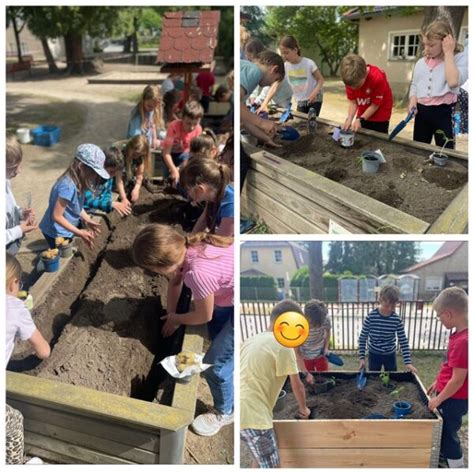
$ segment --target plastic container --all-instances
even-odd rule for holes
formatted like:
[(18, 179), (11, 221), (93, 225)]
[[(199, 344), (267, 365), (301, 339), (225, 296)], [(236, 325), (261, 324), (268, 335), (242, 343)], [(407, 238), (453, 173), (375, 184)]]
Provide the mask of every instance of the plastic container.
[(277, 400), (274, 407), (274, 411), (279, 411), (283, 409), (285, 404), (285, 400), (287, 393), (285, 390), (281, 390), (280, 392)]
[(312, 134), (316, 133), (317, 125), (316, 116), (316, 112), (314, 108), (310, 108), (308, 114), (308, 132)]
[(398, 401), (394, 403), (392, 407), (396, 417), (399, 418), (404, 416), (410, 413), (412, 408), (412, 407), (411, 403), (404, 401)]
[(453, 131), (454, 135), (456, 135), (460, 134), (461, 128), (461, 116), (459, 112), (456, 112), (453, 117)]
[(380, 162), (379, 155), (374, 152), (363, 152), (362, 155), (362, 170), (364, 173), (368, 173), (372, 174), (377, 173), (379, 168)]
[(447, 155), (442, 154), (438, 152), (435, 152), (430, 155), (430, 159), (433, 161), (435, 165), (442, 167), (446, 166), (448, 159)]
[(60, 139), (61, 135), (61, 131), (60, 127), (52, 125), (41, 125), (41, 126), (34, 128), (31, 132), (33, 139), (34, 144), (48, 147), (57, 143)]
[(349, 148), (353, 146), (354, 142), (354, 132), (350, 131), (341, 130), (339, 135), (340, 145), (344, 148)]
[(50, 259), (42, 257), (40, 257), (42, 262), (44, 266), (44, 271), (49, 273), (56, 272), (59, 268), (60, 258), (59, 253), (54, 259)]
[(61, 245), (57, 248), (59, 248), (59, 254), (61, 258), (67, 258), (72, 256), (73, 254), (73, 248), (72, 241), (71, 241), (66, 245)]
[(20, 128), (16, 130), (16, 134), (20, 143), (23, 144), (31, 143), (29, 142), (31, 141), (30, 130), (27, 128)]
[(324, 393), (328, 391), (334, 385), (332, 380), (331, 379), (321, 378), (319, 379), (315, 376), (314, 383), (312, 386), (313, 393), (316, 394)]

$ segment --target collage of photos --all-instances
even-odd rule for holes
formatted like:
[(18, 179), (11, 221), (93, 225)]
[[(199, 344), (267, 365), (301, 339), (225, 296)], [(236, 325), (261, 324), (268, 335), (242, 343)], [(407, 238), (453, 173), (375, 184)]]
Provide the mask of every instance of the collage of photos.
[(172, 6), (78, 5), (26, 6), (16, 0), (4, 8), (6, 22), (5, 51), (6, 248), (5, 261), (5, 465), (125, 465), (138, 471), (145, 465), (199, 465), (231, 472), (254, 468), (468, 468), (468, 302), (469, 278), (468, 177), (468, 5), (453, 6), (249, 5), (241, 1), (222, 5)]

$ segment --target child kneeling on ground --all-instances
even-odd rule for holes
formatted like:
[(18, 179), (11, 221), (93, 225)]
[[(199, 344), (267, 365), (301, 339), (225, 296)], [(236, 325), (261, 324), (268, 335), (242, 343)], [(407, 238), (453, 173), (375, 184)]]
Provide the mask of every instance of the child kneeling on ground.
[(296, 355), (296, 350), (281, 345), (275, 338), (273, 331), (273, 326), (277, 318), (284, 313), (291, 312), (302, 313), (300, 306), (291, 300), (283, 300), (274, 306), (270, 318), (270, 326), (266, 331), (249, 338), (242, 344), (240, 356), (241, 416), (240, 436), (249, 448), (254, 458), (254, 463), (252, 467), (269, 468), (280, 468), (280, 459), (275, 434), (273, 428), (273, 409), (286, 380), (289, 375), (292, 390), (298, 404), (298, 417), (302, 419), (308, 419), (310, 411), (306, 404), (305, 388), (299, 377)]
[(443, 418), (441, 445), (441, 452), (450, 468), (465, 468), (462, 448), (458, 436), (458, 432), (462, 424), (462, 417), (468, 413), (468, 298), (466, 292), (460, 288), (453, 287), (443, 290), (434, 301), (433, 308), (442, 324), (449, 330), (456, 329), (449, 337), (448, 347), (445, 359), (442, 363), (435, 382), (428, 388), (428, 395), (433, 395), (428, 404), (430, 411), (438, 408)]

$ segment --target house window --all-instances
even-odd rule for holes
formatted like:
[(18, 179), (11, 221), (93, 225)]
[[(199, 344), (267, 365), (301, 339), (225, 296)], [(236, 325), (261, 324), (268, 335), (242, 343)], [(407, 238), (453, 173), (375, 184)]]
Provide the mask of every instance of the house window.
[(390, 46), (389, 51), (389, 60), (412, 60), (416, 59), (420, 45), (420, 40), (419, 33), (414, 31), (402, 32), (390, 33), (389, 38), (389, 42)]
[(284, 288), (285, 286), (285, 279), (283, 278), (277, 278), (277, 287), (280, 288)]
[(251, 253), (251, 262), (254, 263), (258, 263), (259, 261), (258, 255), (258, 251), (252, 250)]
[(425, 290), (428, 291), (441, 291), (443, 288), (443, 277), (427, 277), (425, 283)]
[(462, 26), (460, 30), (459, 37), (459, 43), (464, 46), (465, 46), (466, 42), (467, 41), (469, 36), (468, 31), (468, 27), (466, 26)]
[(280, 250), (275, 250), (274, 253), (274, 258), (276, 263), (281, 263), (282, 261), (282, 251)]

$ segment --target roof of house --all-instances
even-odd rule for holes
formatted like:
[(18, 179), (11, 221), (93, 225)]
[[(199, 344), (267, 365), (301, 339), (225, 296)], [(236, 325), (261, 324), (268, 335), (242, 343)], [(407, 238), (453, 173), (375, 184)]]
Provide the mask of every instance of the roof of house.
[(389, 12), (394, 13), (401, 8), (398, 6), (375, 6), (371, 7), (357, 7), (353, 8), (342, 14), (342, 19), (350, 21), (358, 20), (364, 18), (378, 16), (389, 13)]
[(303, 266), (308, 265), (309, 260), (309, 256), (308, 251), (297, 243), (286, 241), (248, 241), (242, 244), (242, 248), (253, 248), (258, 247), (262, 248), (275, 247), (285, 247), (289, 246), (293, 254), (297, 268), (299, 269)]
[(418, 263), (414, 265), (403, 270), (402, 273), (407, 273), (415, 271), (421, 268), (434, 263), (440, 260), (451, 256), (463, 245), (464, 241), (451, 241), (449, 242), (445, 242), (437, 251), (432, 257), (424, 261)]
[(269, 275), (256, 269), (254, 269), (252, 268), (241, 272), (240, 275), (243, 276), (267, 276)]
[(157, 59), (159, 63), (176, 64), (184, 64), (207, 63), (212, 62), (217, 44), (218, 31), (220, 18), (220, 11), (214, 11), (189, 11), (169, 12), (164, 14), (164, 18)]

